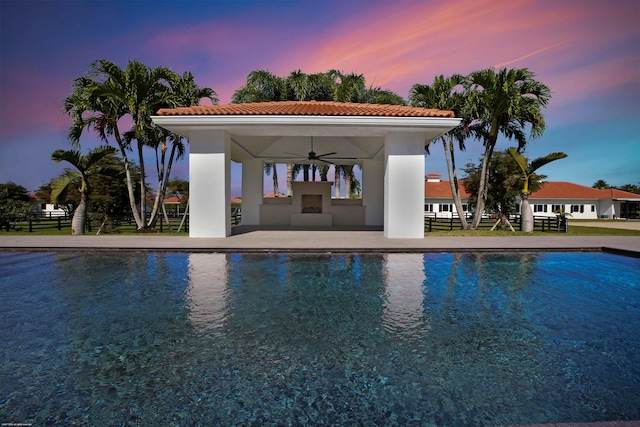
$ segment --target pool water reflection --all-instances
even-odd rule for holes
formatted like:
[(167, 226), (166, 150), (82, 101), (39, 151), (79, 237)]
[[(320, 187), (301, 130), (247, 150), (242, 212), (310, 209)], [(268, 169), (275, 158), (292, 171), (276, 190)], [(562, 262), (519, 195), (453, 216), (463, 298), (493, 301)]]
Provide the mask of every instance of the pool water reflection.
[(597, 253), (424, 254), (182, 254), (0, 253), (0, 340), (0, 421), (99, 425), (493, 425), (640, 419), (640, 260)]

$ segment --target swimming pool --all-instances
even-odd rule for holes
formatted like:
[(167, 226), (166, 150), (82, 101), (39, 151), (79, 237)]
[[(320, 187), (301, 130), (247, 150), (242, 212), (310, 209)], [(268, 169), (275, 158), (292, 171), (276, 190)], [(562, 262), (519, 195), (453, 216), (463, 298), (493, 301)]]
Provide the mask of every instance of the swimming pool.
[(104, 425), (495, 425), (640, 419), (640, 260), (601, 253), (309, 254), (192, 254), (14, 253), (0, 253), (0, 361), (0, 422)]

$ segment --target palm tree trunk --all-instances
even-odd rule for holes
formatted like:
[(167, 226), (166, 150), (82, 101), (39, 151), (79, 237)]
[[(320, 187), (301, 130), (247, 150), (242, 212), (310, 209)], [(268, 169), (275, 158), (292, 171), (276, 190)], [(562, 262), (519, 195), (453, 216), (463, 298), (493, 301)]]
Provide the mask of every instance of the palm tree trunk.
[(345, 166), (345, 172), (344, 170), (345, 180), (345, 197), (346, 199), (350, 199), (351, 195), (351, 191), (353, 175), (353, 165), (349, 166)]
[(143, 150), (143, 145), (141, 141), (138, 141), (138, 152), (140, 167), (140, 214), (143, 225), (146, 221), (146, 183), (145, 185), (146, 177), (144, 165)]
[(341, 167), (338, 165), (334, 165), (334, 187), (335, 193), (334, 197), (337, 199), (341, 197), (341, 175), (340, 171)]
[(164, 168), (166, 157), (166, 150), (161, 150), (160, 162), (159, 160), (158, 162), (157, 149), (156, 147), (156, 159), (157, 181), (157, 185), (156, 194), (153, 206), (151, 212), (147, 227), (153, 228), (156, 224), (159, 213), (160, 202), (163, 198), (163, 190), (165, 179), (165, 168)]
[(279, 186), (277, 172), (277, 165), (274, 161), (273, 166), (273, 181), (274, 197), (279, 197)]
[(488, 141), (482, 161), (482, 166), (480, 179), (478, 193), (476, 209), (471, 227), (471, 229), (477, 229), (482, 218), (485, 209), (488, 189), (489, 171), (490, 162), (493, 152), (493, 148), (495, 145), (495, 141), (493, 143)]
[(459, 189), (455, 161), (455, 153), (453, 143), (453, 136), (450, 134), (448, 144), (445, 136), (442, 137), (443, 146), (449, 175), (449, 181), (454, 202), (461, 223), (462, 229), (469, 229), (469, 225), (467, 221), (465, 212), (463, 210)]
[(144, 224), (138, 212), (137, 207), (135, 201), (135, 195), (131, 173), (131, 168), (123, 141), (122, 141), (119, 133), (117, 127), (116, 127), (114, 131), (114, 136), (119, 146), (123, 161), (124, 165), (127, 189), (128, 193), (131, 210), (134, 219), (136, 223), (137, 229), (142, 228)]
[(187, 199), (186, 205), (182, 220), (181, 221), (177, 231), (179, 233), (181, 230), (186, 220), (189, 210), (189, 199)]
[(292, 193), (293, 173), (293, 167), (292, 163), (287, 163), (287, 197), (292, 197)]
[(529, 193), (524, 193), (520, 195), (522, 200), (521, 207), (521, 223), (520, 227), (521, 231), (530, 233), (533, 232), (534, 224), (533, 213), (530, 205), (529, 198)]
[(81, 192), (81, 199), (79, 204), (75, 210), (74, 213), (71, 226), (72, 230), (72, 235), (84, 235), (86, 215), (87, 201), (87, 197), (85, 192)]

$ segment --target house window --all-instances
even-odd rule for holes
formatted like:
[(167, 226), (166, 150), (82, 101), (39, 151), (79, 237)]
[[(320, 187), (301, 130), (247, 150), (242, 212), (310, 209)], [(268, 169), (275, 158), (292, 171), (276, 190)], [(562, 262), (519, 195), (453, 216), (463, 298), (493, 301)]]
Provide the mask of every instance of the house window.
[(424, 207), (425, 212), (434, 212), (433, 209), (433, 204), (425, 204)]
[(463, 212), (468, 212), (468, 204), (462, 204), (462, 208)]
[(552, 206), (552, 212), (559, 213), (564, 211), (564, 207), (563, 205), (555, 204), (553, 205)]
[(571, 213), (575, 213), (577, 212), (584, 213), (584, 205), (571, 205)]
[(596, 205), (591, 205), (591, 212), (595, 212), (596, 211), (595, 206)]
[(440, 204), (439, 209), (440, 212), (448, 212), (452, 211), (452, 205), (450, 204)]
[(536, 204), (535, 203), (533, 212), (547, 212), (547, 205), (540, 204)]
[(516, 203), (515, 206), (515, 213), (518, 214), (520, 213), (520, 209), (521, 207), (519, 203)]

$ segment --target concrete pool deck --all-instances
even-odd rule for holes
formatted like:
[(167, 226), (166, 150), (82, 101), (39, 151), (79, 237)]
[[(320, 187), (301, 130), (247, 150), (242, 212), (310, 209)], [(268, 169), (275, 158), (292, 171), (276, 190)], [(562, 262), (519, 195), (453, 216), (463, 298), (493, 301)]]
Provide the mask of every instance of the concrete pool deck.
[(640, 257), (640, 236), (573, 236), (561, 235), (535, 236), (427, 236), (423, 239), (386, 239), (381, 231), (321, 231), (261, 230), (245, 232), (241, 231), (227, 238), (190, 238), (186, 236), (170, 236), (154, 234), (137, 235), (31, 236), (0, 236), (0, 250), (21, 251), (66, 250), (92, 250), (188, 252), (439, 252), (478, 251), (496, 252), (513, 251), (605, 251)]

